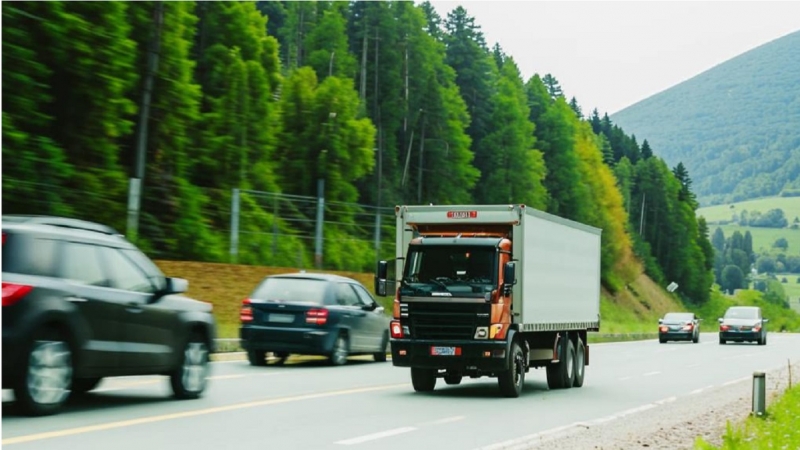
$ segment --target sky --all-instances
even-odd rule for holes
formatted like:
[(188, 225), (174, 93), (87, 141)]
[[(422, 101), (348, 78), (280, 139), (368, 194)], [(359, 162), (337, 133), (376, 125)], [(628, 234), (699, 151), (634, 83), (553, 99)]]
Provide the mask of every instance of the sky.
[(541, 76), (550, 72), (558, 80), (567, 98), (575, 97), (586, 116), (596, 107), (601, 116), (605, 113), (611, 114), (693, 77), (727, 60), (775, 39), (800, 30), (800, 1), (769, 2), (765, 1), (677, 1), (663, 2), (646, 0), (632, 1), (528, 1), (524, 2), (471, 0), (467, 1), (430, 1), (443, 18), (460, 3), (480, 27), (490, 48), (499, 43), (505, 53), (514, 58), (525, 80), (537, 73)]

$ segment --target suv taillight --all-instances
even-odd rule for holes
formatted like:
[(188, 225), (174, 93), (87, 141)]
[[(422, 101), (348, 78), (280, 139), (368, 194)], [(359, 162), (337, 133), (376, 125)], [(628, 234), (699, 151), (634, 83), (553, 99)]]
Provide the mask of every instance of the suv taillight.
[(253, 322), (253, 314), (251, 305), (251, 301), (248, 297), (242, 300), (240, 312), (240, 320), (242, 323), (249, 322)]
[(316, 308), (306, 311), (306, 323), (320, 325), (326, 324), (328, 318), (329, 310), (322, 308)]
[(10, 306), (16, 303), (28, 294), (33, 288), (33, 286), (2, 282), (2, 307)]

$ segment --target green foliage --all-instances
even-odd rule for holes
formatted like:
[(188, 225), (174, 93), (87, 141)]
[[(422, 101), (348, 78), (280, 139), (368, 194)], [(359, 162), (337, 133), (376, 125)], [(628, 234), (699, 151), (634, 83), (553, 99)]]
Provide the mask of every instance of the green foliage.
[(777, 248), (786, 251), (788, 248), (788, 242), (786, 238), (782, 237), (776, 240), (773, 244), (773, 248)]
[(797, 427), (797, 421), (800, 414), (800, 385), (796, 384), (789, 388), (773, 403), (767, 409), (765, 417), (748, 417), (742, 425), (735, 426), (727, 422), (726, 431), (722, 438), (722, 445), (718, 447), (711, 445), (701, 438), (698, 438), (695, 444), (695, 448), (701, 450), (746, 450), (769, 449), (789, 449), (800, 448), (800, 427)]
[(742, 288), (745, 286), (745, 279), (741, 268), (735, 265), (729, 265), (722, 268), (721, 285), (723, 289), (729, 293), (733, 293), (734, 290)]
[(696, 192), (703, 203), (719, 204), (778, 194), (786, 187), (795, 189), (800, 169), (800, 118), (795, 107), (786, 107), (797, 101), (798, 79), (796, 75), (800, 70), (800, 32), (794, 32), (723, 63), (686, 81), (614, 114), (613, 119), (625, 129), (647, 138), (651, 146), (671, 165), (682, 161), (694, 176)]

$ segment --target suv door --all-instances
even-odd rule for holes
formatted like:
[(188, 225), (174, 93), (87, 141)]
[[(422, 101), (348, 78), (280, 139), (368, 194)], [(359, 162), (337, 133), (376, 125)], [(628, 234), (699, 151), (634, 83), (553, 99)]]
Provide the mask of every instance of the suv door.
[(383, 350), (383, 344), (384, 336), (388, 331), (388, 321), (383, 312), (383, 310), (365, 288), (359, 285), (351, 285), (358, 295), (362, 307), (367, 306), (373, 309), (367, 310), (364, 318), (367, 330), (366, 343), (370, 350), (379, 351)]
[(361, 308), (359, 299), (349, 283), (343, 282), (336, 282), (335, 295), (337, 305), (341, 306), (341, 310), (347, 324), (349, 324), (350, 342), (349, 344), (351, 353), (364, 351), (367, 344), (365, 343), (366, 329), (366, 312)]
[(98, 246), (81, 242), (65, 241), (61, 243), (63, 249), (57, 274), (65, 281), (65, 290), (70, 294), (64, 299), (75, 305), (88, 335), (83, 345), (83, 359), (80, 365), (82, 369), (99, 369), (115, 371), (120, 367), (123, 335), (123, 313), (125, 306), (125, 299), (110, 288), (110, 282), (101, 259)]
[(102, 247), (103, 257), (110, 274), (111, 285), (125, 301), (125, 307), (123, 311), (123, 345), (124, 355), (123, 364), (130, 373), (144, 373), (174, 366), (179, 344), (177, 340), (182, 338), (177, 317), (177, 312), (166, 307), (160, 302), (153, 302), (154, 296), (160, 287), (154, 278), (155, 274), (149, 274), (125, 254), (131, 250), (108, 247)]

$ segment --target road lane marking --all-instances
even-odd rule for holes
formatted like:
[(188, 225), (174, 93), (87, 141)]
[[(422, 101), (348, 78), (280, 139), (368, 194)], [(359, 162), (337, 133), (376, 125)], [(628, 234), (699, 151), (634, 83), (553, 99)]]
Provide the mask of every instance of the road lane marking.
[(479, 450), (497, 450), (510, 448), (513, 446), (517, 446), (527, 444), (534, 440), (538, 439), (573, 428), (578, 424), (573, 423), (537, 433), (505, 441), (480, 448)]
[(627, 376), (625, 377), (619, 378), (619, 381), (624, 381), (628, 380), (632, 378), (631, 376)]
[(698, 394), (706, 390), (710, 389), (714, 387), (713, 385), (710, 385), (703, 388), (700, 388), (690, 392), (689, 395), (693, 395)]
[(403, 427), (384, 431), (367, 435), (339, 441), (335, 444), (348, 445), (352, 445), (393, 436), (400, 434), (406, 433), (412, 431), (414, 431), (418, 428), (412, 427)]
[(747, 380), (751, 378), (747, 376), (738, 379), (732, 380), (722, 384), (723, 387), (733, 385)]
[(662, 405), (673, 402), (677, 400), (677, 397), (673, 396), (673, 397), (666, 398), (655, 402), (655, 404), (660, 405)]
[(394, 389), (410, 385), (406, 383), (342, 390), (308, 394), (240, 403), (224, 406), (140, 418), (61, 430), (7, 438), (0, 441), (2, 446), (55, 438), (119, 428), (191, 417), (237, 410), (249, 408), (331, 397)]
[(437, 425), (455, 422), (458, 421), (465, 419), (465, 416), (455, 416), (453, 417), (445, 418), (434, 421), (429, 424), (431, 425)]
[(649, 372), (642, 375), (643, 376), (652, 376), (657, 375), (661, 373), (660, 371), (652, 371), (654, 372)]

